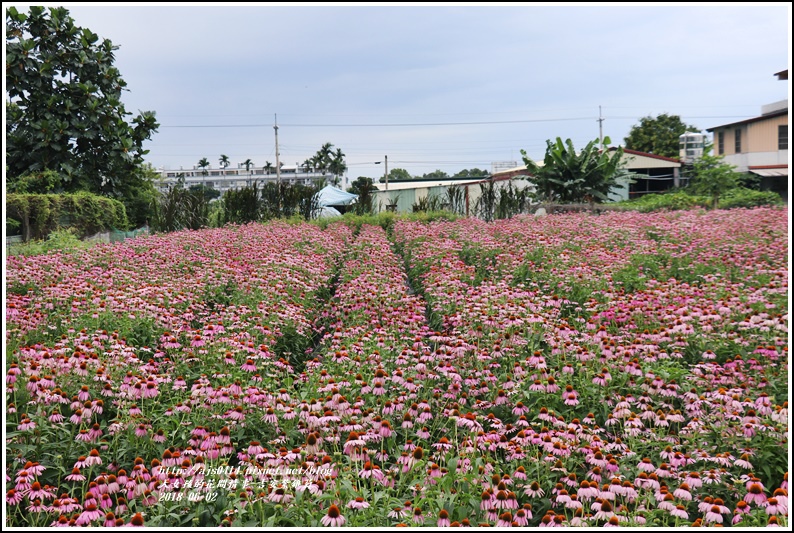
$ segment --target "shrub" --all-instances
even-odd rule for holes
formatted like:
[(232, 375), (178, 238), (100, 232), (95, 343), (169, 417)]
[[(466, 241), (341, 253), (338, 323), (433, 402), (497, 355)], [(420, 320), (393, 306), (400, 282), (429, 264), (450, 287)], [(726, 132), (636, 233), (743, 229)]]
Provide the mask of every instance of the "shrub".
[(720, 199), (719, 204), (719, 208), (726, 209), (741, 207), (747, 208), (768, 205), (777, 205), (782, 204), (782, 199), (777, 193), (769, 191), (759, 191), (746, 188), (735, 188), (725, 192)]
[(124, 205), (119, 201), (85, 192), (71, 194), (9, 194), (6, 199), (6, 215), (19, 223), (24, 240), (43, 239), (56, 230), (66, 228), (73, 228), (77, 237), (84, 237), (99, 232), (113, 229), (126, 230), (129, 225)]

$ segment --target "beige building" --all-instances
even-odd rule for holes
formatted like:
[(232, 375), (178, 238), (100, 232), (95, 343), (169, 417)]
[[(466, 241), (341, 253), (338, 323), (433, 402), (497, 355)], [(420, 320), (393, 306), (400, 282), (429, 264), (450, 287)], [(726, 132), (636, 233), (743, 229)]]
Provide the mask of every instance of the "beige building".
[[(783, 100), (762, 106), (760, 116), (707, 129), (713, 135), (714, 155), (724, 156), (725, 162), (735, 166), (739, 172), (748, 172), (761, 176), (763, 188), (785, 193), (788, 187), (788, 139), (789, 135), (788, 108), (788, 100)], [(779, 80), (788, 80), (788, 70), (775, 73)]]

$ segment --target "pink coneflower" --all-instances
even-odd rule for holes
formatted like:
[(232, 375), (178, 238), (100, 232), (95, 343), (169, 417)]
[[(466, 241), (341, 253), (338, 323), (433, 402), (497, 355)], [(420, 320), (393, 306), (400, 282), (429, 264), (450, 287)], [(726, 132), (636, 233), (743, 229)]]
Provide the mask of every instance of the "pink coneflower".
[(722, 516), (720, 513), (720, 508), (715, 505), (710, 508), (703, 518), (704, 522), (710, 522), (722, 524), (723, 520)]
[(512, 411), (512, 415), (513, 414), (517, 416), (523, 415), (529, 412), (529, 408), (525, 406), (522, 402), (518, 401)]
[(684, 505), (678, 504), (675, 508), (670, 511), (671, 516), (685, 520), (688, 520), (689, 516)]
[(453, 446), (446, 437), (441, 437), (438, 442), (431, 445), (431, 447), (438, 449), (436, 450), (441, 450), (445, 452), (453, 448)]
[(422, 511), (420, 507), (415, 507), (413, 510), (413, 515), (412, 519), (415, 523), (420, 524), (420, 525), (424, 523), (424, 517), (422, 513)]
[(14, 489), (10, 489), (7, 493), (6, 500), (7, 504), (12, 505), (18, 505), (22, 501), (24, 497), (22, 493)]
[(105, 520), (103, 524), (103, 527), (115, 527), (116, 525), (116, 518), (113, 512), (107, 512), (105, 515)]
[(680, 499), (680, 500), (691, 501), (692, 497), (688, 483), (682, 483), (673, 493), (674, 497)]
[(501, 513), (497, 522), (496, 527), (511, 527), (513, 520), (512, 514), (508, 511)]
[(734, 517), (731, 524), (735, 524), (742, 520), (742, 514), (749, 514), (751, 511), (749, 504), (743, 500), (741, 500), (736, 504), (736, 508), (734, 510)]
[(532, 483), (524, 487), (524, 493), (529, 496), (533, 498), (544, 497), (545, 493), (537, 481), (533, 481)]
[(640, 471), (647, 472), (654, 472), (656, 469), (652, 462), (650, 458), (646, 457), (641, 460), (637, 467)]
[(367, 503), (363, 497), (357, 497), (349, 502), (348, 501), (347, 508), (358, 510), (359, 509), (365, 509), (370, 507), (369, 503)]
[(409, 514), (409, 510), (401, 507), (394, 507), (387, 515), (388, 518), (392, 518), (399, 519)]
[(788, 512), (787, 504), (780, 499), (773, 496), (767, 500), (765, 509), (767, 514), (772, 515), (779, 515), (786, 516)]
[(64, 479), (68, 481), (84, 481), (87, 479), (81, 473), (80, 468), (77, 467), (73, 468), (73, 469), (71, 474), (67, 475)]
[(437, 522), (437, 527), (450, 527), (450, 523), (449, 514), (446, 510), (442, 509), (439, 513), (439, 518)]
[(51, 510), (49, 506), (44, 505), (40, 499), (34, 499), (27, 508), (26, 508), (28, 512), (34, 513), (47, 512)]
[(767, 501), (767, 497), (764, 493), (763, 485), (761, 483), (753, 482), (754, 483), (749, 483), (748, 492), (743, 499), (743, 500), (749, 504), (755, 504), (761, 506)]
[(87, 525), (96, 520), (98, 520), (103, 517), (103, 513), (97, 507), (96, 503), (90, 503), (84, 506), (84, 510), (76, 520), (76, 525)]
[(55, 494), (50, 491), (51, 487), (47, 486), (43, 488), (40, 483), (37, 481), (31, 484), (30, 490), (27, 495), (28, 500), (36, 499), (40, 499), (44, 500), (51, 499), (55, 498)]

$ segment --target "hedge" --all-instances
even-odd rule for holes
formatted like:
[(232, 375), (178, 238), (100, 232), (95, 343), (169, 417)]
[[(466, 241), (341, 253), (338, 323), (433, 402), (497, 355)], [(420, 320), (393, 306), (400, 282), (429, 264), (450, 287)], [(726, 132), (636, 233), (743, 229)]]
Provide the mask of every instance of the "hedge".
[(111, 229), (125, 230), (129, 227), (125, 206), (119, 201), (85, 192), (79, 192), (72, 194), (8, 194), (6, 198), (6, 213), (8, 217), (20, 223), (23, 241), (46, 238), (51, 232), (65, 228), (73, 228), (80, 238)]

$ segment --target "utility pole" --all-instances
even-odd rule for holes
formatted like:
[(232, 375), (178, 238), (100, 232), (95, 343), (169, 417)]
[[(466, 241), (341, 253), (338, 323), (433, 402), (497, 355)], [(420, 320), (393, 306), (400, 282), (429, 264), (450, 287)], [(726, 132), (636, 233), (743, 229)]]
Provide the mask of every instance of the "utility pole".
[(280, 186), (281, 183), (280, 168), (279, 158), (278, 135), (277, 116), (278, 115), (274, 114), (274, 119), (275, 141), (275, 152), (276, 160), (277, 182)]
[(386, 154), (384, 157), (384, 168), (385, 190), (388, 190), (388, 157)]
[(599, 124), (599, 138), (600, 148), (602, 152), (604, 147), (603, 144), (603, 123), (604, 119), (602, 115), (601, 107), (599, 104), (599, 116), (598, 120)]

